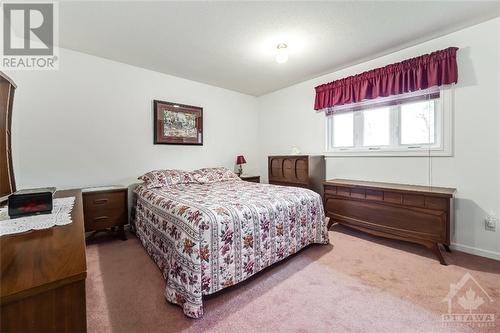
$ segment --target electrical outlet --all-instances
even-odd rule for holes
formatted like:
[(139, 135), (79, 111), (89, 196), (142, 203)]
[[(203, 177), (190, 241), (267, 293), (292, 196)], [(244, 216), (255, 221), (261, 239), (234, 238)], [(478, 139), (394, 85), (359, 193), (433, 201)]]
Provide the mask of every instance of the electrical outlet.
[(497, 218), (492, 215), (490, 215), (485, 218), (485, 229), (490, 231), (494, 231), (496, 230)]

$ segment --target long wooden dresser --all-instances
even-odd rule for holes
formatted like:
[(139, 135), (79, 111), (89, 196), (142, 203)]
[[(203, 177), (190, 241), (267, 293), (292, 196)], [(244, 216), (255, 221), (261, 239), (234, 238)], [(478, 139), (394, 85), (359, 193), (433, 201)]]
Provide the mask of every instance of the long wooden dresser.
[(333, 221), (374, 235), (413, 242), (423, 245), (433, 250), (437, 256), (441, 264), (447, 265), (439, 247), (441, 243), (449, 252), (450, 238), (450, 222), (453, 217), (453, 197), (456, 190), (452, 188), (432, 187), (348, 180), (342, 179), (336, 179), (324, 182), (324, 198), (325, 214)]
[(72, 223), (63, 226), (0, 237), (0, 281), (1, 285), (0, 296), (0, 332), (86, 332), (86, 309), (85, 294), (86, 260), (84, 226), (81, 191), (77, 190), (57, 191), (56, 197), (64, 197), (75, 196), (76, 200), (72, 213)]
[(320, 194), (323, 192), (322, 183), (325, 179), (325, 163), (324, 156), (320, 155), (316, 156), (308, 155), (281, 155), (277, 156), (268, 156), (268, 179), (270, 184), (301, 187), (308, 188)]

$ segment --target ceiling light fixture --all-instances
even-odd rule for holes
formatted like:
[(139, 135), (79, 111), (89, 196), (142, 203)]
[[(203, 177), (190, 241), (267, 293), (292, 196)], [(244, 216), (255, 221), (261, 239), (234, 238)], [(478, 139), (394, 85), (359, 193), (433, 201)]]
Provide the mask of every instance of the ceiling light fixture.
[(277, 50), (275, 59), (277, 63), (284, 63), (288, 61), (288, 55), (287, 44), (283, 43), (281, 43), (277, 45)]

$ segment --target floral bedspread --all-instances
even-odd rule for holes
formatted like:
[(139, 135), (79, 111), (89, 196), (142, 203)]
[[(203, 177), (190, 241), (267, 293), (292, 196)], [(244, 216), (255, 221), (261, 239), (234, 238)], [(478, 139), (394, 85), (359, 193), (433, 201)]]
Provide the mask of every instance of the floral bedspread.
[(136, 188), (137, 202), (135, 224), (137, 234), (143, 245), (160, 269), (167, 283), (165, 294), (168, 301), (182, 306), (185, 314), (190, 317), (198, 318), (203, 315), (202, 295), (208, 295), (247, 279), (254, 274), (298, 251), (311, 243), (325, 244), (329, 242), (322, 202), (320, 195), (307, 189), (254, 183), (238, 180), (233, 180), (204, 184), (180, 184), (167, 187), (148, 189), (141, 184)]

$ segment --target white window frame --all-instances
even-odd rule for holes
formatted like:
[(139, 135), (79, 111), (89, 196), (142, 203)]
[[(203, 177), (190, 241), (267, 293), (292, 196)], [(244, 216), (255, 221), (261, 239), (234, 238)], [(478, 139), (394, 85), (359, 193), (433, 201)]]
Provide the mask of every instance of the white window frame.
[[(359, 132), (363, 131), (363, 126), (354, 126), (354, 137), (355, 147), (333, 147), (333, 115), (327, 115), (325, 118), (325, 139), (326, 150), (325, 155), (330, 157), (369, 156), (453, 156), (453, 92), (451, 88), (443, 88), (439, 90), (440, 96), (435, 106), (436, 113), (435, 122), (435, 131), (436, 139), (434, 144), (393, 145), (398, 139), (400, 128), (400, 119), (396, 119), (395, 112), (390, 112), (391, 123), (396, 122), (396, 126), (391, 126), (391, 135), (390, 139), (391, 145), (385, 146), (363, 147), (359, 146), (362, 136)], [(358, 106), (368, 107), (372, 104), (379, 103), (388, 100), (395, 100), (399, 96), (390, 96), (392, 97), (380, 98), (370, 100), (335, 108), (335, 113), (341, 112), (346, 109), (351, 109)], [(347, 111), (354, 112), (354, 122), (360, 121), (360, 116), (362, 111)], [(404, 94), (405, 98), (411, 94), (418, 95), (414, 93)], [(421, 94), (426, 92), (418, 92)]]

